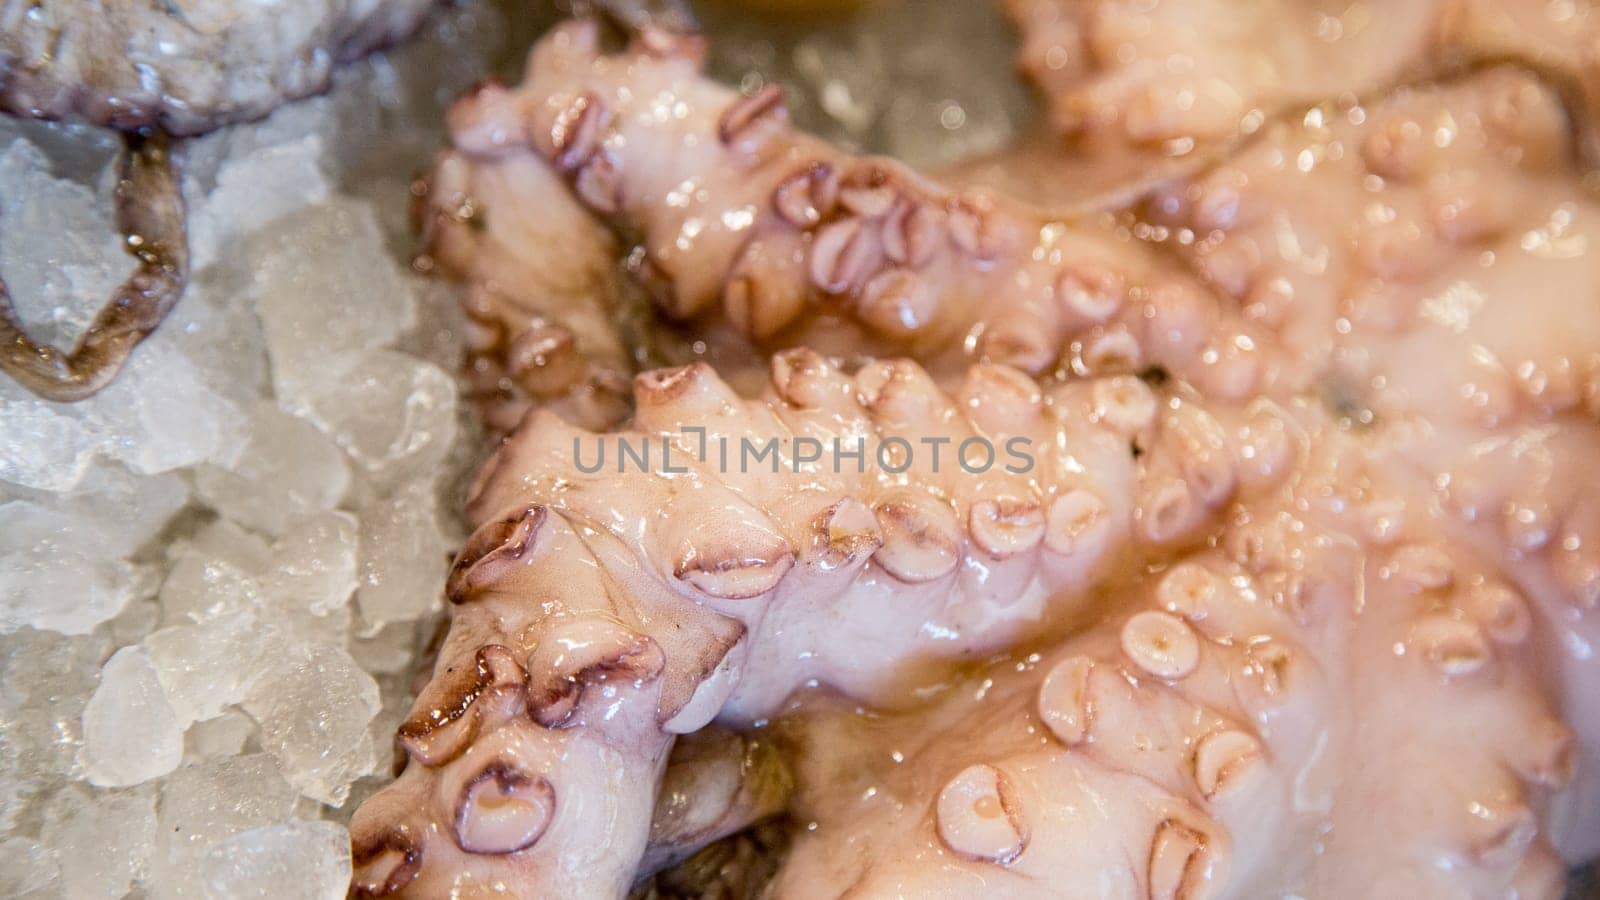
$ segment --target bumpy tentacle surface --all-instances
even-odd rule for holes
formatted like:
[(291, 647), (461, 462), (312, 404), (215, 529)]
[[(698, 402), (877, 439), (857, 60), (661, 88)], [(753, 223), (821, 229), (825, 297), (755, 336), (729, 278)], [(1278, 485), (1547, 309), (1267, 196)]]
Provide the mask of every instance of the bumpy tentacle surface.
[[(779, 731), (795, 748), (794, 851), (768, 891), (775, 897), (918, 895), (1559, 897), (1563, 862), (1593, 850), (1595, 777), (1561, 714), (1592, 730), (1600, 501), (1591, 494), (1600, 328), (1581, 288), (1592, 283), (1588, 203), (1577, 197), (1558, 97), (1519, 72), (1490, 71), (1367, 107), (1333, 104), (1264, 129), (1234, 160), (1158, 192), (1145, 211), (1101, 226), (1050, 220), (991, 196), (948, 191), (889, 161), (855, 159), (788, 129), (775, 91), (740, 96), (699, 78), (696, 40), (647, 29), (620, 55), (600, 55), (591, 25), (559, 28), (535, 52), (522, 88), (482, 88), (453, 113), (454, 145), (427, 194), (437, 258), (478, 290), (484, 364), (523, 420), (481, 474), (468, 511), (477, 528), (449, 579), (454, 621), (433, 678), (400, 733), (408, 768), (356, 816), (356, 895), (428, 897), (504, 888), (537, 896), (615, 896), (646, 871), (777, 809), (790, 783), (727, 734), (699, 735), (666, 766), (674, 741), (713, 722), (746, 730), (787, 712)], [(629, 367), (602, 306), (550, 301), (593, 294), (616, 248), (583, 209), (604, 216), (658, 305), (675, 318), (772, 348), (815, 344), (774, 354), (765, 384), (732, 386), (703, 362), (636, 377), (629, 425), (602, 435), (627, 407), (616, 390), (593, 417), (572, 393)], [(513, 347), (549, 319), (568, 329), (572, 377), (524, 384)], [(538, 238), (571, 241), (556, 267), (525, 249)], [(862, 357), (884, 349), (915, 354), (929, 365)], [(551, 293), (566, 267), (598, 276)], [(557, 211), (558, 235), (538, 233), (540, 206)]]
[[(1159, 398), (1139, 379), (1122, 376), (1069, 385), (1048, 399), (1017, 370), (979, 365), (955, 397), (942, 393), (919, 367), (905, 362), (870, 362), (851, 375), (808, 350), (778, 354), (766, 396), (743, 401), (704, 364), (638, 376), (632, 428), (605, 436), (585, 433), (544, 412), (530, 417), (487, 466), (469, 510), (479, 528), (463, 551), (447, 590), (457, 606), (435, 676), (400, 735), (412, 761), (397, 784), (364, 807), (356, 822), (360, 890), (430, 896), (445, 886), (506, 877), (553, 892), (607, 893), (627, 883), (644, 849), (648, 813), (671, 736), (696, 730), (715, 717), (749, 723), (775, 712), (795, 688), (814, 679), (884, 707), (905, 704), (900, 672), (907, 659), (977, 659), (1062, 624), (1094, 585), (1144, 550), (1194, 540), (1242, 484), (1279, 477), (1289, 451), (1283, 424), (1268, 410), (1255, 410), (1224, 423), (1188, 401)], [(835, 440), (843, 450), (871, 454), (833, 466)], [(653, 454), (643, 473), (623, 452)]]
[[(647, 31), (624, 53), (602, 56), (592, 24), (578, 22), (555, 31), (533, 52), (524, 85), (509, 92), (494, 88), (456, 109), (456, 146), (479, 159), (540, 160), (565, 176), (579, 200), (635, 242), (631, 266), (667, 316), (706, 329), (718, 322), (768, 348), (803, 345), (839, 355), (909, 353), (943, 373), (958, 373), (976, 357), (1041, 374), (1063, 366), (1080, 373), (1105, 374), (1163, 366), (1211, 392), (1241, 397), (1280, 372), (1244, 323), (1205, 291), (1125, 233), (1091, 224), (1056, 221), (983, 192), (946, 189), (889, 160), (852, 157), (788, 127), (782, 94), (774, 87), (743, 96), (698, 75), (700, 45), (693, 39)], [(472, 197), (492, 222), (500, 199), (480, 192)]]
[[(1395, 474), (1423, 485), (1428, 503), (1450, 511), (1456, 537), (1499, 559), (1541, 608), (1565, 683), (1567, 709), (1592, 749), (1600, 738), (1594, 700), (1599, 673), (1590, 649), (1600, 637), (1600, 517), (1600, 497), (1592, 473), (1600, 427), (1600, 311), (1588, 293), (1600, 274), (1591, 246), (1600, 239), (1600, 210), (1578, 186), (1566, 116), (1554, 93), (1523, 72), (1494, 69), (1445, 86), (1405, 91), (1368, 109), (1320, 108), (1299, 121), (1270, 125), (1257, 144), (1208, 174), (1159, 194), (1148, 213), (1158, 221), (1198, 237), (1178, 252), (1311, 369), (1353, 424), (1384, 450)], [(1581, 839), (1565, 848), (1575, 859), (1595, 853), (1599, 761), (1591, 757), (1580, 779)]]
[(159, 325), (181, 295), (188, 276), (188, 254), (181, 189), (164, 139), (129, 136), (116, 191), (116, 220), (128, 251), (139, 263), (91, 324), (71, 353), (35, 341), (27, 335), (4, 288), (0, 283), (0, 370), (46, 400), (73, 402), (94, 395), (115, 377), (134, 348)]
[[(961, 896), (978, 883), (1026, 893), (1132, 896), (1252, 896), (1295, 889), (1313, 896), (1488, 896), (1515, 886), (1527, 896), (1557, 896), (1562, 868), (1549, 844), (1550, 798), (1573, 774), (1573, 739), (1536, 684), (1528, 601), (1510, 582), (1442, 540), (1439, 522), (1395, 513), (1427, 506), (1382, 481), (1385, 462), (1312, 408), (1259, 404), (1218, 415), (1126, 376), (1066, 385), (1044, 396), (1018, 371), (981, 365), (953, 398), (911, 363), (867, 363), (851, 375), (806, 350), (778, 354), (766, 396), (742, 401), (703, 364), (639, 376), (633, 427), (607, 436), (582, 433), (553, 415), (532, 416), (491, 462), (471, 504), (478, 527), (448, 585), (457, 607), (435, 678), (400, 733), (411, 765), (356, 817), (357, 892), (427, 897), (498, 881), (537, 894), (604, 896), (622, 890), (645, 852), (650, 811), (670, 740), (715, 719), (748, 724), (779, 712), (795, 689), (817, 683), (880, 709), (912, 706), (951, 665), (1072, 629), (1066, 644), (956, 686), (909, 723), (808, 726), (796, 815), (812, 821), (775, 884), (775, 896), (902, 893)], [(896, 476), (818, 462), (813, 448), (856, 435), (874, 443), (1027, 439), (1050, 450), (1030, 472), (935, 470), (925, 457)], [(773, 457), (752, 469), (733, 460), (774, 435)], [(615, 455), (630, 440), (636, 452), (656, 439), (650, 471)], [(959, 719), (967, 741), (939, 739)]]
[(437, 266), (464, 284), (462, 298), (467, 317), (467, 387), (491, 431), (509, 432), (532, 406), (551, 409), (587, 427), (604, 428), (627, 418), (626, 387), (634, 366), (620, 322), (625, 299), (615, 242), (573, 199), (564, 184), (546, 167), (530, 156), (490, 156), (473, 150), (498, 138), (478, 124), (478, 111), (504, 101), (505, 90), (492, 82), (484, 82), (456, 104), (450, 115), (455, 148), (443, 154), (429, 177), (417, 185), (417, 215), (426, 246), (423, 266)]
[(1544, 699), (1536, 678), (1527, 599), (1469, 552), (1445, 549), (1438, 521), (1392, 519), (1399, 497), (1366, 472), (1360, 449), (1338, 432), (1319, 427), (1300, 435), (1296, 473), (1280, 489), (1241, 499), (1208, 548), (1179, 554), (1114, 593), (1105, 619), (1048, 651), (1015, 658), (944, 686), (942, 698), (916, 716), (867, 719), (823, 698), (794, 724), (801, 789), (793, 814), (806, 822), (772, 896), (1268, 897), (1560, 897), (1564, 868), (1551, 846), (1551, 800), (1573, 774), (1575, 740)]
[(1188, 158), (1204, 162), (1210, 150), (1254, 133), (1268, 117), (1334, 96), (1367, 97), (1404, 82), (1438, 77), (1481, 63), (1513, 59), (1538, 70), (1563, 88), (1568, 104), (1579, 113), (1586, 154), (1594, 158), (1600, 82), (1592, 51), (1600, 20), (1588, 6), (1525, 0), (1425, 0), (1421, 2), (1328, 4), (1317, 0), (1274, 0), (1241, 8), (1224, 0), (1164, 0), (1135, 4), (1112, 0), (1006, 0), (1023, 36), (1018, 65), (1038, 86), (1049, 105), (1052, 125), (1092, 155), (1135, 155), (1147, 165)]

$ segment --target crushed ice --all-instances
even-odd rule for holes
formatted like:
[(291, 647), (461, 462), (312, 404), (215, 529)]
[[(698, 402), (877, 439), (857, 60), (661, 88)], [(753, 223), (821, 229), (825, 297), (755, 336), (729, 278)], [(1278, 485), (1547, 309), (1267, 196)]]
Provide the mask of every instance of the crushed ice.
[[(476, 78), (502, 32), (492, 11), (479, 5), (446, 15), (404, 51), (351, 68), (334, 92), (186, 145), (183, 152), (193, 272), (185, 297), (112, 386), (83, 404), (48, 404), (0, 376), (0, 897), (343, 898), (349, 874), (348, 811), (386, 774), (393, 728), (409, 702), (409, 677), (436, 619), (447, 558), (461, 535), (453, 512), (465, 463), (474, 456), (453, 381), (455, 338), (418, 331), (449, 329), (454, 299), (409, 272), (406, 209), (390, 199), (441, 142), (442, 104)], [(70, 347), (131, 267), (113, 228), (114, 145), (89, 130), (0, 122), (0, 269), (26, 326), (38, 337)]]

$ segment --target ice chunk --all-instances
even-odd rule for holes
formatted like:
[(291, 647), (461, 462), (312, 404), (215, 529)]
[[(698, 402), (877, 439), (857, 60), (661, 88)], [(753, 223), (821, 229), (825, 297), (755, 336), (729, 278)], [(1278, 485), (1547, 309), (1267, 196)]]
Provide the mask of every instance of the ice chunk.
[(213, 900), (339, 900), (347, 895), (351, 870), (349, 834), (344, 827), (331, 822), (295, 820), (287, 823), (251, 830), (237, 834), (209, 850), (204, 862), (205, 894)]
[(71, 634), (86, 634), (98, 624), (114, 617), (135, 593), (141, 568), (114, 555), (93, 553), (93, 544), (78, 526), (82, 521), (56, 510), (21, 501), (0, 504), (0, 580), (0, 633), (28, 626)]
[(141, 598), (126, 606), (116, 617), (106, 624), (104, 631), (114, 644), (119, 646), (139, 642), (157, 628), (161, 613), (159, 603), (153, 599), (159, 576), (155, 566), (142, 569), (138, 590)]
[(0, 197), (4, 198), (4, 228), (0, 240), (0, 271), (24, 327), (34, 338), (64, 349), (73, 347), (118, 284), (133, 270), (134, 260), (124, 251), (114, 226), (109, 184), (103, 171), (98, 179), (103, 190), (54, 177), (46, 155), (27, 140), (18, 138), (0, 153)]
[(277, 758), (286, 778), (307, 797), (337, 806), (347, 795), (350, 782), (374, 769), (374, 746), (366, 727), (379, 709), (378, 689), (372, 678), (358, 667), (346, 651), (338, 647), (313, 645), (288, 649), (278, 667), (256, 683), (242, 706), (261, 726), (261, 746)]
[(100, 684), (83, 711), (83, 760), (90, 782), (102, 786), (130, 786), (163, 775), (178, 767), (182, 754), (182, 729), (162, 690), (155, 666), (144, 648), (136, 646), (120, 649), (102, 668)]
[(136, 875), (145, 870), (154, 850), (156, 823), (153, 789), (96, 793), (73, 785), (58, 792), (50, 800), (42, 833), (43, 840), (54, 851), (60, 870), (60, 889), (64, 898), (113, 898), (125, 896)]
[(244, 417), (211, 383), (208, 375), (175, 346), (183, 340), (182, 328), (169, 321), (135, 350), (117, 379), (87, 403), (102, 417), (112, 454), (137, 472), (153, 474), (209, 462), (226, 465), (236, 458), (243, 445)]
[(66, 491), (77, 485), (105, 443), (99, 430), (81, 417), (65, 414), (59, 405), (45, 402), (25, 393), (24, 389), (0, 376), (0, 420), (6, 424), (0, 431), (0, 480), (46, 491)]
[(241, 448), (242, 417), (229, 401), (208, 385), (207, 375), (171, 346), (182, 337), (168, 322), (131, 353), (118, 378), (94, 397), (68, 405), (41, 401), (9, 378), (0, 377), (0, 415), (8, 424), (0, 433), (0, 474), (8, 481), (43, 490), (64, 491), (75, 486), (94, 457), (104, 456), (121, 461), (136, 473), (157, 474), (205, 462), (228, 464)]
[(242, 613), (210, 620), (202, 624), (163, 628), (145, 638), (144, 646), (156, 670), (158, 679), (180, 727), (216, 717), (228, 707), (243, 700), (251, 687), (269, 665), (268, 655), (273, 649), (253, 615)]
[[(442, 295), (425, 334), (414, 334), (423, 283), (407, 271), (406, 174), (424, 165), (441, 138), (441, 103), (479, 73), (482, 56), (452, 50), (504, 39), (487, 7), (452, 14), (433, 53), (412, 57), (404, 74), (385, 60), (363, 68), (358, 89), (291, 105), (264, 122), (230, 128), (184, 147), (192, 278), (169, 319), (134, 352), (118, 381), (83, 404), (46, 404), (0, 376), (0, 838), (0, 896), (176, 898), (343, 895), (348, 872), (347, 838), (336, 825), (291, 820), (386, 780), (369, 774), (407, 707), (408, 673), (424, 618), (434, 609), (449, 539), (431, 489), (458, 459), (454, 368), (458, 363), (458, 308)], [(41, 338), (81, 329), (132, 265), (112, 230), (108, 183), (107, 152), (87, 163), (49, 143), (44, 154), (0, 138), (0, 265)], [(358, 604), (371, 638), (353, 641), (349, 632)], [(82, 783), (127, 784), (172, 769), (131, 789), (92, 790)], [(18, 210), (18, 196), (57, 219)], [(381, 689), (352, 658), (384, 675)], [(72, 254), (93, 258), (94, 266), (74, 268)]]
[(439, 368), (411, 356), (385, 349), (340, 357), (339, 374), (310, 388), (302, 395), (310, 418), (341, 444), (376, 488), (390, 486), (433, 472), (448, 454), (457, 432), (456, 409), (457, 390), (453, 379)]
[(343, 645), (351, 617), (346, 603), (356, 586), (357, 522), (348, 513), (329, 512), (298, 524), (270, 548), (260, 538), (228, 522), (218, 521), (174, 549), (172, 571), (160, 592), (166, 620), (174, 626), (154, 633), (146, 641), (181, 721), (210, 719), (228, 705), (241, 701), (261, 674), (274, 666), (284, 651), (279, 645), (314, 641)]
[(330, 191), (318, 161), (323, 153), (323, 140), (318, 134), (303, 134), (297, 139), (268, 145), (226, 161), (217, 174), (216, 184), (189, 219), (192, 265), (197, 271), (210, 265), (222, 251), (230, 248), (237, 240), (286, 215), (326, 202)]
[(356, 588), (357, 521), (349, 513), (329, 512), (299, 523), (274, 545), (273, 563), (266, 580), (267, 603), (289, 613), (306, 613), (321, 617), (342, 608)]
[(208, 621), (224, 615), (252, 611), (259, 608), (261, 594), (260, 575), (271, 562), (271, 548), (259, 537), (226, 520), (220, 520), (199, 531), (191, 540), (177, 542), (170, 551), (172, 567), (159, 592), (165, 621), (171, 623)]
[(425, 481), (406, 484), (388, 498), (362, 509), (362, 581), (357, 600), (364, 621), (373, 628), (392, 622), (416, 619), (439, 607), (451, 545), (438, 523), (436, 493), (430, 483)]
[[(396, 621), (386, 625), (369, 635), (356, 637), (349, 642), (349, 650), (356, 661), (368, 672), (385, 675), (402, 673), (408, 670), (424, 642), (419, 640), (419, 624), (415, 621)], [(432, 628), (433, 622), (424, 622), (425, 627)]]
[(124, 556), (142, 548), (157, 536), (170, 519), (189, 500), (189, 489), (183, 478), (173, 474), (154, 476), (135, 476), (120, 466), (106, 464), (93, 467), (72, 495), (49, 498), (53, 503), (77, 519), (73, 530), (99, 553)]
[(241, 711), (231, 709), (210, 720), (195, 723), (186, 732), (186, 757), (201, 759), (220, 756), (224, 757), (238, 755), (256, 728), (255, 723)]
[(241, 450), (248, 433), (247, 417), (269, 386), (268, 361), (262, 324), (247, 296), (254, 260), (241, 253), (229, 257), (229, 266), (215, 266), (191, 275), (187, 290), (151, 341), (160, 340), (159, 348), (180, 353), (216, 395), (227, 400), (242, 417), (233, 435), (237, 448)]
[(0, 828), (7, 828), (24, 805), (21, 801), (69, 777), (81, 777), (77, 760), (81, 743), (81, 717), (96, 683), (100, 665), (109, 648), (101, 635), (66, 637), (52, 633), (24, 629), (0, 639), (0, 737)]
[(57, 895), (58, 871), (52, 854), (45, 844), (23, 837), (13, 837), (0, 842), (0, 896), (8, 898), (43, 898)]
[(209, 849), (232, 835), (253, 828), (280, 823), (289, 818), (298, 799), (295, 791), (281, 776), (271, 758), (261, 753), (229, 758), (219, 758), (185, 766), (163, 781), (160, 788), (158, 831), (160, 842), (149, 883), (153, 899), (170, 900), (204, 898), (202, 864)]
[(310, 390), (336, 376), (342, 368), (335, 357), (391, 343), (414, 324), (416, 303), (409, 283), (385, 248), (383, 238), (370, 205), (340, 198), (331, 203), (287, 216), (246, 243), (246, 252), (256, 261), (252, 290), (261, 319), (272, 365), (273, 379), (280, 399), (296, 403)]
[(131, 598), (141, 593), (144, 568), (122, 559), (149, 541), (187, 499), (187, 488), (179, 477), (136, 478), (117, 466), (90, 467), (78, 492), (67, 496), (16, 488), (0, 492), (0, 633), (26, 625), (69, 633), (83, 633), (117, 614)]
[(242, 454), (232, 467), (201, 466), (195, 474), (199, 494), (227, 517), (247, 527), (273, 535), (281, 535), (291, 520), (335, 508), (349, 485), (349, 472), (343, 453), (322, 432), (301, 418), (283, 412), (271, 401), (262, 400), (252, 414), (248, 439)]

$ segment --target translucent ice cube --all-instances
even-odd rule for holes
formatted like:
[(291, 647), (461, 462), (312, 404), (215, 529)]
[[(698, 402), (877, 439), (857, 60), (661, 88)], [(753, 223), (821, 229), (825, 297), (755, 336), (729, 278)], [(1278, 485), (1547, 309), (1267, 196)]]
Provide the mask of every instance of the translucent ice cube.
[(193, 724), (186, 732), (186, 758), (201, 759), (220, 756), (225, 757), (238, 755), (256, 729), (255, 722), (238, 709), (228, 709), (214, 719)]
[(273, 379), (281, 400), (297, 401), (340, 369), (334, 357), (345, 352), (365, 350), (393, 342), (415, 323), (415, 302), (410, 285), (393, 258), (386, 253), (383, 236), (369, 205), (341, 198), (326, 205), (306, 209), (281, 219), (249, 242), (246, 251), (257, 258), (251, 291), (262, 321), (273, 370)]
[(265, 580), (268, 603), (286, 611), (302, 612), (321, 617), (343, 607), (356, 588), (357, 520), (348, 513), (328, 512), (298, 523), (274, 545), (273, 562)]
[[(0, 238), (0, 271), (22, 323), (34, 338), (65, 349), (73, 347), (84, 330), (133, 267), (133, 259), (122, 250), (120, 237), (114, 229), (110, 191), (55, 177), (44, 153), (27, 139), (18, 138), (0, 151), (0, 197), (4, 198), (4, 228)], [(103, 175), (95, 180), (106, 187)]]
[(160, 841), (149, 882), (151, 895), (158, 900), (203, 898), (203, 861), (209, 849), (235, 833), (288, 820), (295, 806), (297, 794), (279, 773), (272, 759), (263, 753), (212, 759), (186, 765), (161, 782), (157, 833)]
[(59, 882), (57, 865), (49, 847), (42, 843), (25, 837), (13, 837), (0, 842), (0, 896), (22, 900), (38, 900), (59, 895)]
[(372, 628), (396, 621), (416, 619), (439, 607), (451, 544), (438, 523), (436, 494), (429, 482), (412, 482), (398, 489), (391, 497), (363, 508), (361, 544), (362, 566), (358, 603), (364, 621)]
[(373, 486), (380, 489), (435, 470), (448, 453), (457, 432), (456, 410), (457, 390), (453, 379), (439, 368), (414, 357), (389, 350), (376, 350), (339, 357), (339, 373), (306, 390), (304, 396), (308, 417), (332, 436), (349, 454)]
[(347, 794), (350, 782), (374, 768), (374, 746), (366, 728), (380, 706), (377, 686), (371, 677), (357, 666), (346, 651), (338, 647), (311, 645), (289, 648), (277, 668), (256, 682), (242, 707), (261, 725), (261, 746), (277, 758), (286, 778), (307, 797), (337, 806)]
[(286, 823), (249, 830), (235, 835), (210, 849), (203, 864), (206, 895), (213, 900), (337, 900), (346, 896), (351, 870), (349, 835), (344, 827), (331, 822), (295, 820)]
[(155, 665), (143, 647), (125, 647), (110, 658), (102, 669), (100, 683), (84, 709), (82, 757), (90, 782), (103, 786), (123, 786), (137, 784), (173, 771), (181, 761), (183, 732), (179, 722), (162, 689)]
[(318, 163), (324, 149), (321, 135), (304, 133), (296, 139), (270, 144), (226, 161), (218, 172), (215, 186), (189, 218), (192, 264), (197, 271), (211, 264), (222, 251), (229, 250), (238, 239), (303, 208), (325, 203), (330, 190)]
[(270, 665), (271, 642), (266, 640), (256, 617), (246, 612), (209, 620), (201, 624), (163, 628), (145, 638), (144, 645), (156, 670), (158, 678), (180, 727), (216, 717), (228, 707), (243, 700), (254, 683)]
[(232, 467), (202, 466), (196, 471), (196, 484), (200, 495), (227, 517), (247, 527), (273, 535), (281, 534), (291, 520), (331, 509), (341, 500), (349, 483), (349, 471), (341, 450), (314, 426), (300, 418), (281, 411), (274, 402), (262, 400), (252, 413), (247, 444)]
[(42, 837), (53, 850), (59, 867), (62, 896), (69, 898), (113, 898), (125, 896), (135, 876), (146, 869), (154, 849), (156, 828), (155, 793), (151, 788), (122, 791), (91, 791), (74, 785), (57, 792), (47, 804)]

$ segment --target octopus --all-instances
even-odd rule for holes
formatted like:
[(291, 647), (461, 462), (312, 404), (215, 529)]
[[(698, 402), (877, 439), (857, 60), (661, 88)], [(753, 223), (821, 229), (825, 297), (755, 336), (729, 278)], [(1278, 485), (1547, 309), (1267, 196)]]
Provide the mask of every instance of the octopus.
[(63, 0), (49, 3), (11, 2), (0, 13), (0, 108), (9, 113), (38, 118), (77, 118), (127, 131), (151, 126), (176, 136), (206, 132), (224, 123), (261, 117), (285, 102), (325, 89), (337, 65), (404, 38), (435, 5), (435, 0), (399, 0), (376, 5), (330, 0), (302, 0), (271, 6), (224, 0), (162, 4)]
[[(464, 284), (471, 387), (500, 442), (469, 491), (469, 536), (445, 585), (452, 619), (430, 679), (396, 736), (404, 769), (354, 816), (352, 897), (537, 896), (1499, 897), (1562, 898), (1569, 868), (1600, 855), (1600, 489), (1591, 472), (1600, 438), (1600, 310), (1589, 297), (1600, 218), (1581, 178), (1586, 124), (1557, 39), (1544, 66), (1526, 65), (1499, 6), (1412, 4), (1383, 26), (1324, 16), (1361, 42), (1360, 67), (1270, 97), (1225, 42), (1197, 57), (1266, 114), (1212, 159), (1151, 173), (1132, 201), (1120, 190), (1071, 215), (829, 146), (792, 128), (776, 87), (738, 93), (700, 76), (701, 37), (644, 26), (623, 50), (605, 52), (593, 21), (563, 24), (533, 49), (522, 85), (481, 84), (450, 111), (451, 147), (416, 193), (429, 262)], [(1329, 77), (1338, 63), (1300, 53), (1300, 20), (1270, 6), (1197, 20)], [(1171, 37), (1176, 4), (1034, 3), (1013, 6), (1096, 14), (1096, 35)], [(640, 333), (626, 324), (636, 304), (659, 322)], [(1187, 89), (1158, 81), (1151, 102), (1171, 103)], [(1116, 12), (1144, 19), (1128, 33), (1109, 30)], [(1468, 62), (1438, 69), (1440, 45)]]
[(1595, 129), (1600, 100), (1592, 50), (1600, 20), (1590, 4), (1545, 3), (1540, 0), (1425, 0), (1406, 4), (1329, 3), (1318, 0), (1272, 0), (1243, 7), (1220, 0), (1159, 0), (1135, 4), (1112, 0), (1005, 0), (1004, 5), (1023, 35), (1018, 66), (1035, 83), (1047, 105), (1049, 130), (1096, 156), (1135, 155), (1140, 167), (1174, 162), (1189, 166), (1209, 159), (1284, 112), (1335, 97), (1373, 98), (1401, 85), (1461, 74), (1483, 65), (1512, 62), (1543, 74), (1574, 114), (1582, 151), (1592, 161), (1600, 147)]
[(20, 0), (0, 5), (0, 112), (33, 118), (81, 120), (123, 131), (127, 145), (116, 195), (117, 225), (129, 253), (137, 259), (136, 271), (118, 287), (76, 346), (65, 350), (35, 340), (25, 332), (5, 288), (0, 283), (0, 370), (44, 399), (68, 403), (91, 397), (113, 380), (137, 344), (157, 328), (183, 292), (189, 274), (183, 203), (170, 138), (201, 134), (230, 123), (263, 117), (285, 102), (325, 90), (337, 66), (406, 37), (436, 5), (435, 0), (398, 0), (366, 4), (297, 0), (283, 5), (229, 1), (153, 3), (65, 0), (43, 3)]

